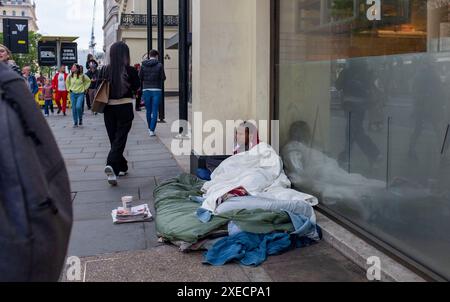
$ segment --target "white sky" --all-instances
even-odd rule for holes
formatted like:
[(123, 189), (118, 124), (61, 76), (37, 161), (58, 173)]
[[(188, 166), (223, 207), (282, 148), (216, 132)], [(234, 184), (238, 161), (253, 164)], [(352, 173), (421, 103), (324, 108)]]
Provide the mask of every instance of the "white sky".
[[(54, 36), (58, 35), (67, 36), (77, 36), (80, 38), (77, 41), (79, 49), (88, 49), (92, 28), (93, 8), (94, 0), (36, 0), (36, 9), (40, 34)], [(103, 47), (103, 33), (102, 29), (103, 23), (103, 0), (97, 0), (95, 34), (97, 45), (95, 50), (101, 51)]]

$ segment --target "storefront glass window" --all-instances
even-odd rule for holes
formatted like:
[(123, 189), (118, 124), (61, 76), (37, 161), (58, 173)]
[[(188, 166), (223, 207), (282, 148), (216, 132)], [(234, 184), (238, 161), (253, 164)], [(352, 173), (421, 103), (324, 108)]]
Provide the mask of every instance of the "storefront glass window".
[(400, 0), (278, 0), (279, 16), (277, 80), (282, 153), (288, 175), (297, 189), (314, 194), (321, 198), (321, 204), (332, 212), (347, 219), (419, 263), (445, 278), (450, 279), (450, 158), (450, 1)]

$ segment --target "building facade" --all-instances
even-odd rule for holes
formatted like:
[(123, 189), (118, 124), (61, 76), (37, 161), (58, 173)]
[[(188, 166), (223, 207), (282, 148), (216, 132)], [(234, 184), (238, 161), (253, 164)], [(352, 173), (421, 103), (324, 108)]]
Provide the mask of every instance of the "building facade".
[(29, 31), (33, 32), (37, 32), (38, 30), (36, 11), (36, 5), (34, 1), (28, 0), (2, 0), (0, 3), (3, 5), (0, 5), (0, 32), (3, 32), (3, 18), (14, 19), (14, 18), (21, 19), (29, 19)]
[[(104, 49), (107, 59), (108, 55), (108, 50), (112, 44), (118, 41), (125, 41), (130, 48), (132, 64), (136, 64), (141, 63), (146, 56), (147, 50), (147, 1), (139, 0), (104, 0), (105, 21), (103, 26), (105, 42)], [(165, 55), (164, 59), (167, 78), (166, 87), (167, 92), (178, 92), (178, 51), (174, 50), (165, 50)], [(165, 42), (178, 33), (178, 1), (175, 0), (165, 1)], [(158, 45), (157, 34), (157, 1), (153, 0), (152, 5), (153, 15), (152, 19), (153, 25), (153, 48), (157, 49)]]
[(296, 189), (314, 194), (321, 199), (320, 210), (367, 237), (420, 271), (436, 279), (450, 280), (450, 236), (446, 233), (450, 226), (450, 8), (448, 1), (402, 0), (363, 1), (359, 0), (193, 0), (192, 32), (193, 112), (202, 113), (201, 120), (194, 113), (193, 128), (194, 135), (193, 150), (198, 154), (206, 154), (203, 145), (208, 135), (203, 126), (205, 121), (220, 120), (224, 126), (227, 120), (279, 120), (279, 126), (271, 129), (277, 136), (287, 173)]

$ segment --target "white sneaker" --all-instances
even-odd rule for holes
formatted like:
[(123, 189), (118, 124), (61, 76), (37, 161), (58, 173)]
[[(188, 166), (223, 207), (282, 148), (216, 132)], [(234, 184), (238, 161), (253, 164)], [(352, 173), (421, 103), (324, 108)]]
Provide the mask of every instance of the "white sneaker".
[(119, 175), (119, 177), (123, 177), (128, 175), (128, 172), (120, 172)]
[(108, 183), (113, 186), (117, 186), (117, 177), (112, 167), (110, 166), (106, 166), (105, 169), (105, 173), (108, 177)]
[(49, 117), (49, 115), (47, 114), (45, 114), (45, 117)]
[(154, 131), (149, 130), (149, 133), (150, 137), (155, 137), (156, 135)]

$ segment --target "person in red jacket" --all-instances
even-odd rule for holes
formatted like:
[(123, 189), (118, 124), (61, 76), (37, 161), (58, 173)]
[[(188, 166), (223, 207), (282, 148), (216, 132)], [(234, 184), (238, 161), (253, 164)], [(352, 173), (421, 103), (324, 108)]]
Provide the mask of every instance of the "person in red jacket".
[(59, 71), (54, 77), (52, 81), (53, 90), (55, 91), (55, 101), (58, 107), (58, 115), (62, 112), (65, 117), (66, 115), (67, 102), (68, 96), (68, 92), (66, 86), (66, 80), (68, 76), (66, 72), (66, 68), (63, 64)]

